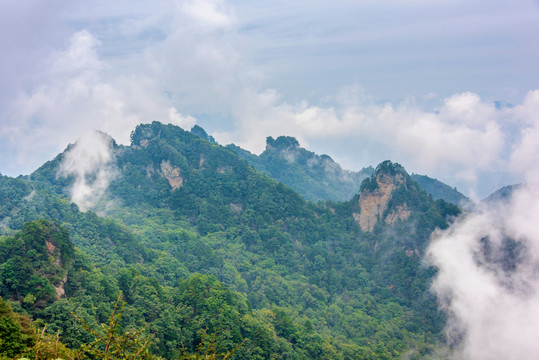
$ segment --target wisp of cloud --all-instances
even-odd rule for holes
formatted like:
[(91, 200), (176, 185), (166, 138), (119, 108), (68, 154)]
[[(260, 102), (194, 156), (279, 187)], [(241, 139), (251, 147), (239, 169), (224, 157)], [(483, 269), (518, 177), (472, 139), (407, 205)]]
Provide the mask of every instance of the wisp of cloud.
[(107, 189), (112, 179), (116, 176), (117, 172), (114, 161), (113, 152), (114, 141), (110, 136), (98, 131), (92, 131), (83, 136), (65, 152), (58, 170), (57, 176), (62, 177), (73, 177), (73, 182), (70, 190), (72, 202), (78, 205), (81, 211), (85, 211), (94, 207), (101, 198)]

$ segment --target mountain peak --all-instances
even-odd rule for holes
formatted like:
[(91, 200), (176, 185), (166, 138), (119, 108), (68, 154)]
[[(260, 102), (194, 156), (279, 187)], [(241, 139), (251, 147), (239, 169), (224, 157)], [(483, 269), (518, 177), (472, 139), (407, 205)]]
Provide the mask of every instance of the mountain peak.
[(373, 171), (372, 167), (364, 168), (357, 172), (345, 170), (328, 155), (319, 155), (300, 146), (297, 138), (286, 136), (281, 136), (276, 139), (270, 136), (266, 141), (266, 149), (258, 156), (233, 145), (227, 146), (260, 171), (280, 182), (293, 188), (306, 199), (314, 202), (327, 200), (340, 201), (346, 201), (352, 198), (358, 191), (362, 180), (371, 175)]
[(376, 176), (380, 175), (381, 174), (386, 175), (395, 176), (398, 174), (404, 175), (407, 178), (408, 174), (404, 168), (404, 167), (397, 163), (394, 163), (389, 160), (387, 160), (382, 162), (376, 167), (375, 172)]
[(372, 231), (376, 223), (380, 220), (385, 220), (386, 223), (392, 224), (399, 220), (404, 220), (408, 219), (411, 213), (406, 203), (400, 204), (393, 209), (388, 214), (387, 212), (393, 192), (402, 186), (406, 186), (410, 177), (404, 168), (399, 164), (386, 160), (377, 166), (375, 172), (371, 177), (364, 180), (361, 185), (359, 200), (360, 213), (354, 213), (354, 218), (363, 231)]
[(198, 125), (194, 125), (191, 129), (190, 132), (193, 134), (198, 136), (199, 137), (212, 143), (216, 143), (215, 139), (205, 131), (202, 127)]
[(523, 184), (511, 184), (513, 185), (508, 185), (501, 188), (497, 190), (483, 200), (483, 202), (488, 203), (500, 202), (507, 201), (513, 196), (514, 192), (521, 188), (522, 188)]
[(266, 138), (266, 150), (272, 149), (283, 150), (291, 149), (295, 149), (300, 147), (299, 143), (296, 138), (288, 136), (280, 136), (275, 139), (270, 136)]

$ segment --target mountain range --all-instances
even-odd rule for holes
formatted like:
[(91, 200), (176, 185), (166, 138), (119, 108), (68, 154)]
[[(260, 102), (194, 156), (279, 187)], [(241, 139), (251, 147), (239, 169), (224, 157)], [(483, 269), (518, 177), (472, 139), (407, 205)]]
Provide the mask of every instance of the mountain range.
[[(427, 358), (444, 346), (442, 330), (446, 320), (429, 288), (435, 269), (423, 265), (423, 255), (434, 229), (446, 229), (461, 211), (456, 204), (463, 199), (453, 188), (425, 176), (409, 175), (403, 167), (390, 161), (357, 172), (345, 171), (327, 155), (317, 155), (300, 147), (296, 139), (289, 137), (268, 138), (266, 149), (259, 157), (233, 145), (222, 147), (199, 126), (188, 132), (178, 127), (156, 122), (140, 125), (132, 132), (130, 146), (119, 145), (104, 133), (97, 133), (90, 142), (79, 141), (28, 176), (0, 178), (0, 294), (3, 299), (0, 308), (0, 334), (16, 334), (0, 345), (0, 356), (13, 357), (32, 353), (38, 344), (52, 344), (56, 333), (65, 357), (95, 355), (100, 348), (89, 348), (96, 334), (106, 330), (118, 300), (123, 310), (117, 326), (127, 332), (139, 328), (137, 341), (146, 338), (148, 346), (139, 352), (148, 358), (177, 358), (185, 353), (195, 356), (207, 332), (213, 335), (213, 351), (218, 354), (234, 353), (234, 359), (356, 359)], [(31, 328), (45, 325), (42, 338), (31, 335)]]
[[(363, 180), (374, 174), (374, 168), (370, 165), (357, 172), (345, 170), (328, 155), (318, 155), (301, 147), (299, 143), (294, 137), (282, 136), (275, 139), (268, 137), (266, 141), (266, 149), (258, 156), (233, 144), (227, 146), (252, 165), (255, 169), (292, 188), (308, 200), (315, 201), (347, 201), (357, 194)], [(435, 200), (441, 199), (456, 205), (469, 201), (465, 196), (452, 187), (425, 175), (412, 174), (411, 177), (428, 193), (432, 195)], [(200, 133), (197, 128), (195, 134)]]

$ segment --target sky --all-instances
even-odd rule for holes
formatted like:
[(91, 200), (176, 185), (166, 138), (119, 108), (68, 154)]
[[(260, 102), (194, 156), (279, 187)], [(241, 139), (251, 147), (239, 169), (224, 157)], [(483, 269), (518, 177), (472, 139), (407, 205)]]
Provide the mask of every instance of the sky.
[(0, 170), (5, 175), (28, 174), (95, 128), (109, 134), (119, 143), (128, 144), (130, 134), (137, 124), (158, 121), (175, 124), (187, 129), (198, 123), (221, 144), (234, 143), (258, 154), (264, 149), (266, 136), (294, 135), (304, 148), (329, 155), (346, 168), (354, 171), (387, 159), (401, 163), (408, 171), (436, 177), (474, 198), (482, 198), (503, 185), (524, 181), (523, 164), (535, 164), (533, 153), (521, 164), (521, 148), (533, 146), (535, 129), (539, 121), (539, 2), (535, 0), (494, 1), (424, 0), (247, 1), (243, 0), (69, 1), (3, 0), (0, 4)]

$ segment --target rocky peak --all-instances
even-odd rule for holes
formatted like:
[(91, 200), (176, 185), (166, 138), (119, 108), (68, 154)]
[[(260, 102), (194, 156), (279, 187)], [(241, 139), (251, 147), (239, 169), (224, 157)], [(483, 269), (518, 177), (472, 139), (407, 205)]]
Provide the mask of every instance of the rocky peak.
[(354, 218), (363, 231), (372, 231), (375, 225), (378, 221), (383, 220), (391, 224), (400, 219), (404, 220), (411, 216), (406, 204), (399, 205), (383, 218), (386, 211), (393, 191), (402, 185), (407, 183), (409, 176), (401, 165), (387, 161), (383, 161), (376, 169), (374, 174), (369, 178), (365, 179), (361, 185), (359, 200), (359, 211), (353, 214)]
[(194, 125), (191, 129), (190, 132), (195, 135), (203, 139), (215, 144), (216, 142), (214, 138), (206, 132), (203, 128), (198, 125)]
[(266, 150), (276, 149), (277, 150), (286, 150), (295, 149), (300, 147), (299, 143), (296, 138), (288, 136), (280, 136), (275, 139), (270, 136), (266, 138)]

